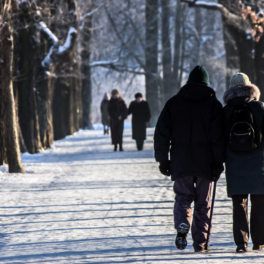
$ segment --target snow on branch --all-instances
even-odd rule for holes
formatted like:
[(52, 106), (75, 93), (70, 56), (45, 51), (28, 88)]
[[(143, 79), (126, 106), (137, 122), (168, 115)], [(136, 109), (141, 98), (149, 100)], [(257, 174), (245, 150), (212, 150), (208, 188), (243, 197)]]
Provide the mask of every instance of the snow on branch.
[(66, 52), (70, 50), (71, 50), (74, 45), (77, 33), (76, 29), (74, 27), (70, 27), (70, 29), (69, 29), (67, 38), (63, 46), (59, 46), (58, 53), (58, 55), (62, 55)]
[(74, 27), (70, 27), (67, 38), (64, 44), (65, 45), (60, 46), (59, 43), (58, 39), (50, 30), (44, 22), (40, 22), (39, 24), (43, 32), (47, 39), (51, 40), (52, 44), (50, 48), (49, 52), (43, 60), (41, 64), (43, 68), (47, 71), (48, 71), (51, 66), (55, 63), (59, 61), (61, 57), (62, 57), (71, 51), (74, 46), (76, 38), (77, 38), (77, 32), (75, 28)]
[(241, 22), (243, 21), (243, 17), (238, 16), (230, 12), (224, 5), (213, 2), (200, 1), (194, 0), (182, 0), (180, 1), (186, 3), (190, 6), (188, 7), (198, 7), (205, 8), (209, 10), (213, 10), (220, 11), (225, 20), (226, 23), (232, 25), (239, 27), (241, 26)]
[(190, 6), (193, 5), (206, 8), (210, 9), (214, 9), (219, 10), (223, 8), (223, 5), (213, 2), (197, 1), (189, 0), (185, 0), (182, 2), (188, 3)]
[(89, 12), (80, 18), (80, 21), (82, 21), (82, 26), (81, 24), (80, 29), (83, 29), (85, 24), (84, 20), (87, 18), (92, 16), (97, 12), (104, 6), (106, 5), (108, 1), (104, 3), (103, 3), (93, 10)]
[(115, 64), (117, 61), (118, 63), (118, 59), (111, 61), (96, 61), (89, 64), (90, 67), (103, 66), (107, 66)]
[[(121, 64), (117, 64), (117, 62), (120, 60), (118, 59), (111, 61), (95, 61), (89, 64), (89, 67), (103, 67), (120, 72), (126, 72), (135, 74), (140, 75), (144, 75), (147, 73), (143, 71), (145, 70), (135, 70), (135, 69), (130, 67), (126, 65)], [(139, 67), (141, 66), (137, 67), (135, 68), (141, 68)]]
[(39, 24), (43, 32), (49, 40), (51, 40), (53, 45), (54, 45), (58, 44), (58, 40), (57, 38), (50, 30), (44, 22), (40, 22)]
[(89, 12), (80, 18), (81, 20), (85, 20), (84, 19), (91, 16), (97, 12), (104, 6), (106, 5), (106, 1), (105, 3), (103, 3), (96, 8), (90, 12)]

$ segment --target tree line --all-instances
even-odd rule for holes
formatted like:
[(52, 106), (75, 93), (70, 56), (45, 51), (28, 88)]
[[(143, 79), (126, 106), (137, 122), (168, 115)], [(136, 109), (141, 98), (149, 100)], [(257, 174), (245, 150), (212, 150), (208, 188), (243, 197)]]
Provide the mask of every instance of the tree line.
[[(219, 94), (224, 91), (230, 77), (235, 71), (242, 70), (263, 90), (263, 46), (264, 2), (255, 0), (245, 1), (217, 0), (207, 1), (185, 0), (65, 0), (0, 0), (0, 164), (8, 163), (10, 172), (22, 172), (20, 152), (37, 153), (52, 146), (54, 140), (61, 139), (81, 129), (92, 129), (92, 96), (95, 90), (93, 79), (95, 72), (110, 75), (113, 79), (117, 75), (127, 82), (128, 87), (132, 86), (136, 78), (144, 78), (145, 92), (152, 115), (150, 126), (155, 126), (160, 111), (166, 101), (179, 91), (189, 72), (197, 64), (203, 64), (209, 71), (212, 85)], [(101, 75), (94, 77), (100, 79)]]

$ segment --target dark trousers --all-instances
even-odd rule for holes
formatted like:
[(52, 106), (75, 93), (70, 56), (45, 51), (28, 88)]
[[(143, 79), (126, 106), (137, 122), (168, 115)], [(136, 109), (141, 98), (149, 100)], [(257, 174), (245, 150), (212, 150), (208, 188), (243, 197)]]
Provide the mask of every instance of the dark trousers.
[[(174, 185), (174, 191), (176, 195), (174, 209), (174, 218), (175, 228), (178, 229), (181, 223), (186, 223), (190, 225), (192, 234), (193, 241), (193, 245), (194, 249), (204, 249), (206, 242), (210, 219), (210, 204), (212, 183), (209, 181), (202, 178), (190, 177), (183, 177), (185, 178), (176, 179)], [(191, 224), (191, 218), (192, 210), (191, 205), (194, 201), (194, 209), (192, 225)]]
[[(250, 242), (249, 241), (249, 230), (248, 207), (248, 195), (232, 195), (233, 205), (233, 232), (234, 238), (236, 245)], [(252, 241), (254, 245), (264, 245), (264, 195), (256, 195), (250, 194), (251, 204), (250, 228), (250, 230)]]
[(145, 140), (136, 140), (137, 148), (138, 150), (142, 150), (143, 149), (144, 141)]

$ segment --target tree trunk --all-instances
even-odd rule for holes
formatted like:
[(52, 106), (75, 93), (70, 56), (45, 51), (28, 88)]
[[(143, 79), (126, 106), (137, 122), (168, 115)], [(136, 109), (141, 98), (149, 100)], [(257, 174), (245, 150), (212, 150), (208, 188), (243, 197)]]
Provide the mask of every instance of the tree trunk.
[(145, 4), (146, 4), (145, 8), (146, 24), (146, 47), (145, 52), (146, 68), (147, 72), (145, 76), (146, 94), (146, 98), (149, 103), (151, 114), (150, 126), (155, 126), (160, 112), (159, 101), (158, 82), (158, 0), (146, 0)]
[(162, 47), (163, 55), (162, 59), (163, 69), (163, 77), (164, 99), (164, 103), (169, 99), (175, 94), (175, 87), (173, 86), (172, 77), (172, 55), (171, 51), (170, 32), (170, 16), (169, 1), (167, 0), (161, 0), (162, 8)]
[(12, 80), (13, 42), (11, 34), (9, 28), (8, 24), (4, 24), (1, 33), (2, 42), (0, 48), (3, 62), (1, 68), (1, 72), (2, 82), (1, 86), (2, 90), (2, 100), (4, 112), (5, 136), (4, 138), (6, 147), (8, 164), (10, 173), (24, 173), (21, 160), (21, 157), (17, 129), (15, 104), (14, 101), (13, 89)]
[(179, 74), (180, 64), (181, 56), (180, 58), (181, 44), (181, 32), (183, 23), (182, 16), (183, 9), (182, 5), (178, 0), (177, 2), (176, 8), (175, 27), (175, 31), (174, 50), (173, 69), (173, 85), (176, 93), (178, 92), (180, 88), (179, 83)]
[[(82, 98), (83, 118), (83, 122), (82, 127), (85, 129), (93, 129), (92, 120), (92, 92), (91, 73), (91, 69), (89, 66), (91, 50), (90, 49), (91, 34), (92, 22), (92, 16), (90, 16), (86, 18), (86, 19), (83, 23), (83, 25), (81, 37), (81, 54), (82, 64), (81, 68), (82, 78)], [(89, 1), (88, 6), (89, 7), (86, 11), (86, 13), (91, 12), (92, 8), (92, 1)]]
[[(80, 66), (77, 57), (77, 43), (70, 54), (68, 54), (57, 64), (55, 71), (57, 78), (54, 83), (53, 94), (52, 111), (53, 115), (54, 137), (55, 140), (61, 139), (68, 135), (72, 135), (74, 131), (78, 131), (82, 116), (81, 82), (80, 81)], [(73, 26), (76, 30), (78, 29), (77, 4), (75, 0), (62, 0), (58, 2), (54, 11), (55, 13), (56, 20), (53, 26), (53, 30), (58, 34), (60, 41), (64, 40), (68, 32), (69, 26)]]
[(20, 16), (20, 21), (23, 28), (18, 31), (15, 41), (15, 60), (17, 74), (16, 78), (18, 82), (16, 82), (18, 94), (18, 105), (19, 121), (21, 130), (28, 152), (32, 154), (38, 153), (42, 146), (40, 139), (39, 122), (37, 103), (36, 94), (38, 91), (35, 86), (35, 78), (37, 74), (37, 70), (39, 67), (39, 62), (35, 59), (38, 55), (38, 46), (36, 42), (35, 35), (35, 28), (30, 23), (31, 19), (29, 15), (23, 12)]
[(196, 35), (194, 36), (194, 40), (192, 44), (193, 46), (192, 53), (190, 54), (192, 59), (191, 64), (190, 70), (191, 70), (196, 66), (199, 64), (202, 64), (201, 59), (202, 59), (201, 56), (201, 40), (202, 26), (203, 28), (202, 21), (202, 9), (200, 8), (195, 8), (194, 13), (195, 11), (194, 18), (195, 16), (194, 23), (195, 28), (196, 32)]

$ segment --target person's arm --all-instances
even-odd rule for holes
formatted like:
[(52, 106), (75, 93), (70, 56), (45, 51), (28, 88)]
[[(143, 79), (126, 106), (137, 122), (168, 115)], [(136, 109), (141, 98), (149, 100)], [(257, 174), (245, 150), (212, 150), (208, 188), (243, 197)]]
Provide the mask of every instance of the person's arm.
[(100, 107), (100, 110), (102, 114), (103, 112), (103, 102), (102, 100)]
[(210, 126), (210, 140), (213, 157), (213, 171), (214, 179), (216, 182), (219, 178), (224, 169), (223, 164), (224, 160), (225, 148), (224, 127), (223, 116), (223, 109), (221, 103), (217, 100), (212, 114), (214, 114), (213, 115)]
[(171, 115), (169, 107), (169, 101), (165, 106), (161, 113), (156, 126), (154, 137), (154, 145), (155, 157), (156, 161), (162, 164), (168, 162), (168, 155), (170, 148), (171, 139), (172, 132)]
[(127, 117), (128, 113), (127, 105), (126, 107), (125, 101), (123, 101), (122, 114), (122, 118), (124, 121)]
[(151, 114), (148, 102), (146, 101), (145, 100), (146, 106), (146, 122), (149, 122), (151, 117)]
[(128, 115), (133, 114), (133, 104), (134, 106), (133, 102), (131, 102), (128, 109)]

